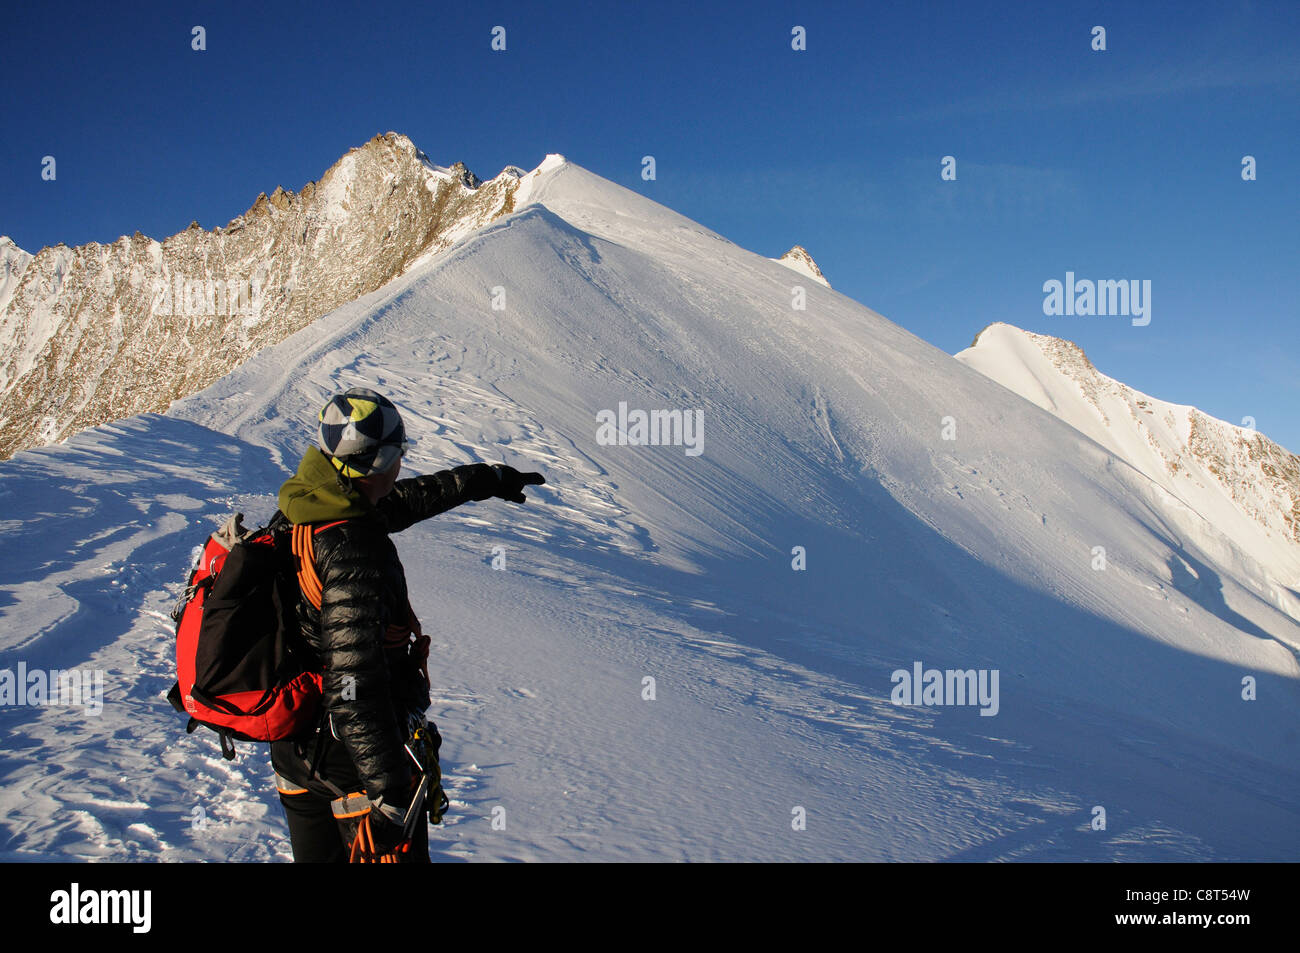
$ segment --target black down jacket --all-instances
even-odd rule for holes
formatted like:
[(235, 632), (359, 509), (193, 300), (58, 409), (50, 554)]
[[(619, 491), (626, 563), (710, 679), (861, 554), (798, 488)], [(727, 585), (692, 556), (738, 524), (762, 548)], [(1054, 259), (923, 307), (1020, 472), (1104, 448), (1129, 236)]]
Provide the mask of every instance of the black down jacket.
[(471, 500), (488, 499), (499, 485), (497, 474), (486, 464), (474, 464), (396, 482), (391, 493), (374, 505), (344, 481), (322, 453), (312, 447), (280, 493), (281, 512), (293, 524), (327, 525), (314, 536), (315, 567), (323, 588), (319, 612), (304, 599), (299, 601), (298, 614), (304, 640), (317, 654), (323, 667), (323, 699), (334, 732), (344, 745), (371, 800), (381, 805), (405, 806), (411, 791), (411, 765), (403, 747), (408, 714), (422, 715), (431, 703), (419, 662), (409, 655), (405, 645), (385, 648), (387, 627), (408, 622), (408, 591), (403, 567), (389, 535)]

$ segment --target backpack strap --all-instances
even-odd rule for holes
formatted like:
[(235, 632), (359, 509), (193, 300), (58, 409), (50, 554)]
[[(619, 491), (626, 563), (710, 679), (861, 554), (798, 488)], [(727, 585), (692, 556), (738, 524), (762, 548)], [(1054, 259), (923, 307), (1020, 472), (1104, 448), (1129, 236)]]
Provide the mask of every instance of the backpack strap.
[[(297, 577), (302, 594), (317, 611), (321, 609), (323, 588), (315, 567), (314, 536), (325, 530), (343, 524), (345, 519), (319, 525), (296, 524), (292, 527), (291, 550), (296, 559), (298, 567)], [(325, 735), (326, 712), (322, 712), (317, 724), (315, 749), (311, 757), (295, 746), (295, 753), (308, 771), (308, 779), (319, 781), (341, 799), (348, 795), (319, 773), (319, 769), (328, 740)]]

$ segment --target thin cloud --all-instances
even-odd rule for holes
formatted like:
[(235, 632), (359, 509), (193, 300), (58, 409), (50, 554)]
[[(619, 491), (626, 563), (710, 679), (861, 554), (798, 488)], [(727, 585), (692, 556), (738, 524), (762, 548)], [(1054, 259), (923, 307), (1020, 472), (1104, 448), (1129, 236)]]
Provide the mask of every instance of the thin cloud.
[(984, 94), (959, 101), (899, 115), (898, 120), (938, 121), (1021, 111), (1049, 110), (1101, 103), (1182, 95), (1219, 89), (1246, 89), (1279, 84), (1300, 85), (1300, 61), (1285, 59), (1266, 63), (1236, 64), (1188, 62), (1057, 90), (1026, 94), (1023, 88)]
[(914, 173), (909, 205), (916, 215), (950, 221), (974, 218), (984, 221), (1000, 217), (1019, 220), (1028, 220), (1074, 213), (1082, 209), (1083, 191), (1074, 173), (1065, 170), (1000, 163), (983, 163), (965, 160), (958, 156), (957, 161), (957, 181), (945, 184), (939, 180), (939, 158), (908, 164)]

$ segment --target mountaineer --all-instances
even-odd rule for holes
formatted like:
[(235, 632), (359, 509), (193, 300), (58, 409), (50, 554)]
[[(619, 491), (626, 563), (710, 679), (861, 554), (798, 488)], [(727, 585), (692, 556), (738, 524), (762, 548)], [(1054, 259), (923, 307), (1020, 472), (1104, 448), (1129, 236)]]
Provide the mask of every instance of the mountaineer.
[[(323, 713), (313, 736), (271, 742), (272, 763), (296, 862), (429, 861), (427, 818), (437, 824), (447, 804), (439, 783), (437, 729), (424, 717), (430, 701), (427, 665), (429, 638), (423, 634), (411, 605), (403, 567), (390, 535), (466, 502), (498, 498), (523, 504), (523, 487), (546, 482), (540, 473), (522, 473), (506, 465), (477, 463), (399, 481), (398, 476), (408, 443), (399, 411), (388, 399), (369, 389), (354, 388), (332, 397), (320, 412), (317, 445), (306, 450), (295, 475), (282, 485), (276, 521), (287, 522), (306, 545), (314, 575), (295, 607), (302, 638), (321, 668)], [(306, 591), (319, 585), (318, 610)]]

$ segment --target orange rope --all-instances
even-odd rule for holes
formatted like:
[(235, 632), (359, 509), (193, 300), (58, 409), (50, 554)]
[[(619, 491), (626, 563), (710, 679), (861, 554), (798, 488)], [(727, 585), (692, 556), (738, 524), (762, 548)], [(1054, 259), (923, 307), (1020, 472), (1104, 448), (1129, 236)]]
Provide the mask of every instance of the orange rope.
[(362, 819), (351, 847), (349, 859), (349, 863), (400, 863), (402, 858), (397, 855), (409, 853), (410, 841), (404, 841), (388, 852), (379, 853), (376, 847), (370, 822), (370, 815), (366, 814)]
[(319, 611), (322, 603), (322, 584), (315, 569), (313, 533), (312, 528), (309, 524), (294, 525), (291, 541), (291, 550), (298, 559), (298, 580), (303, 595), (312, 606)]

